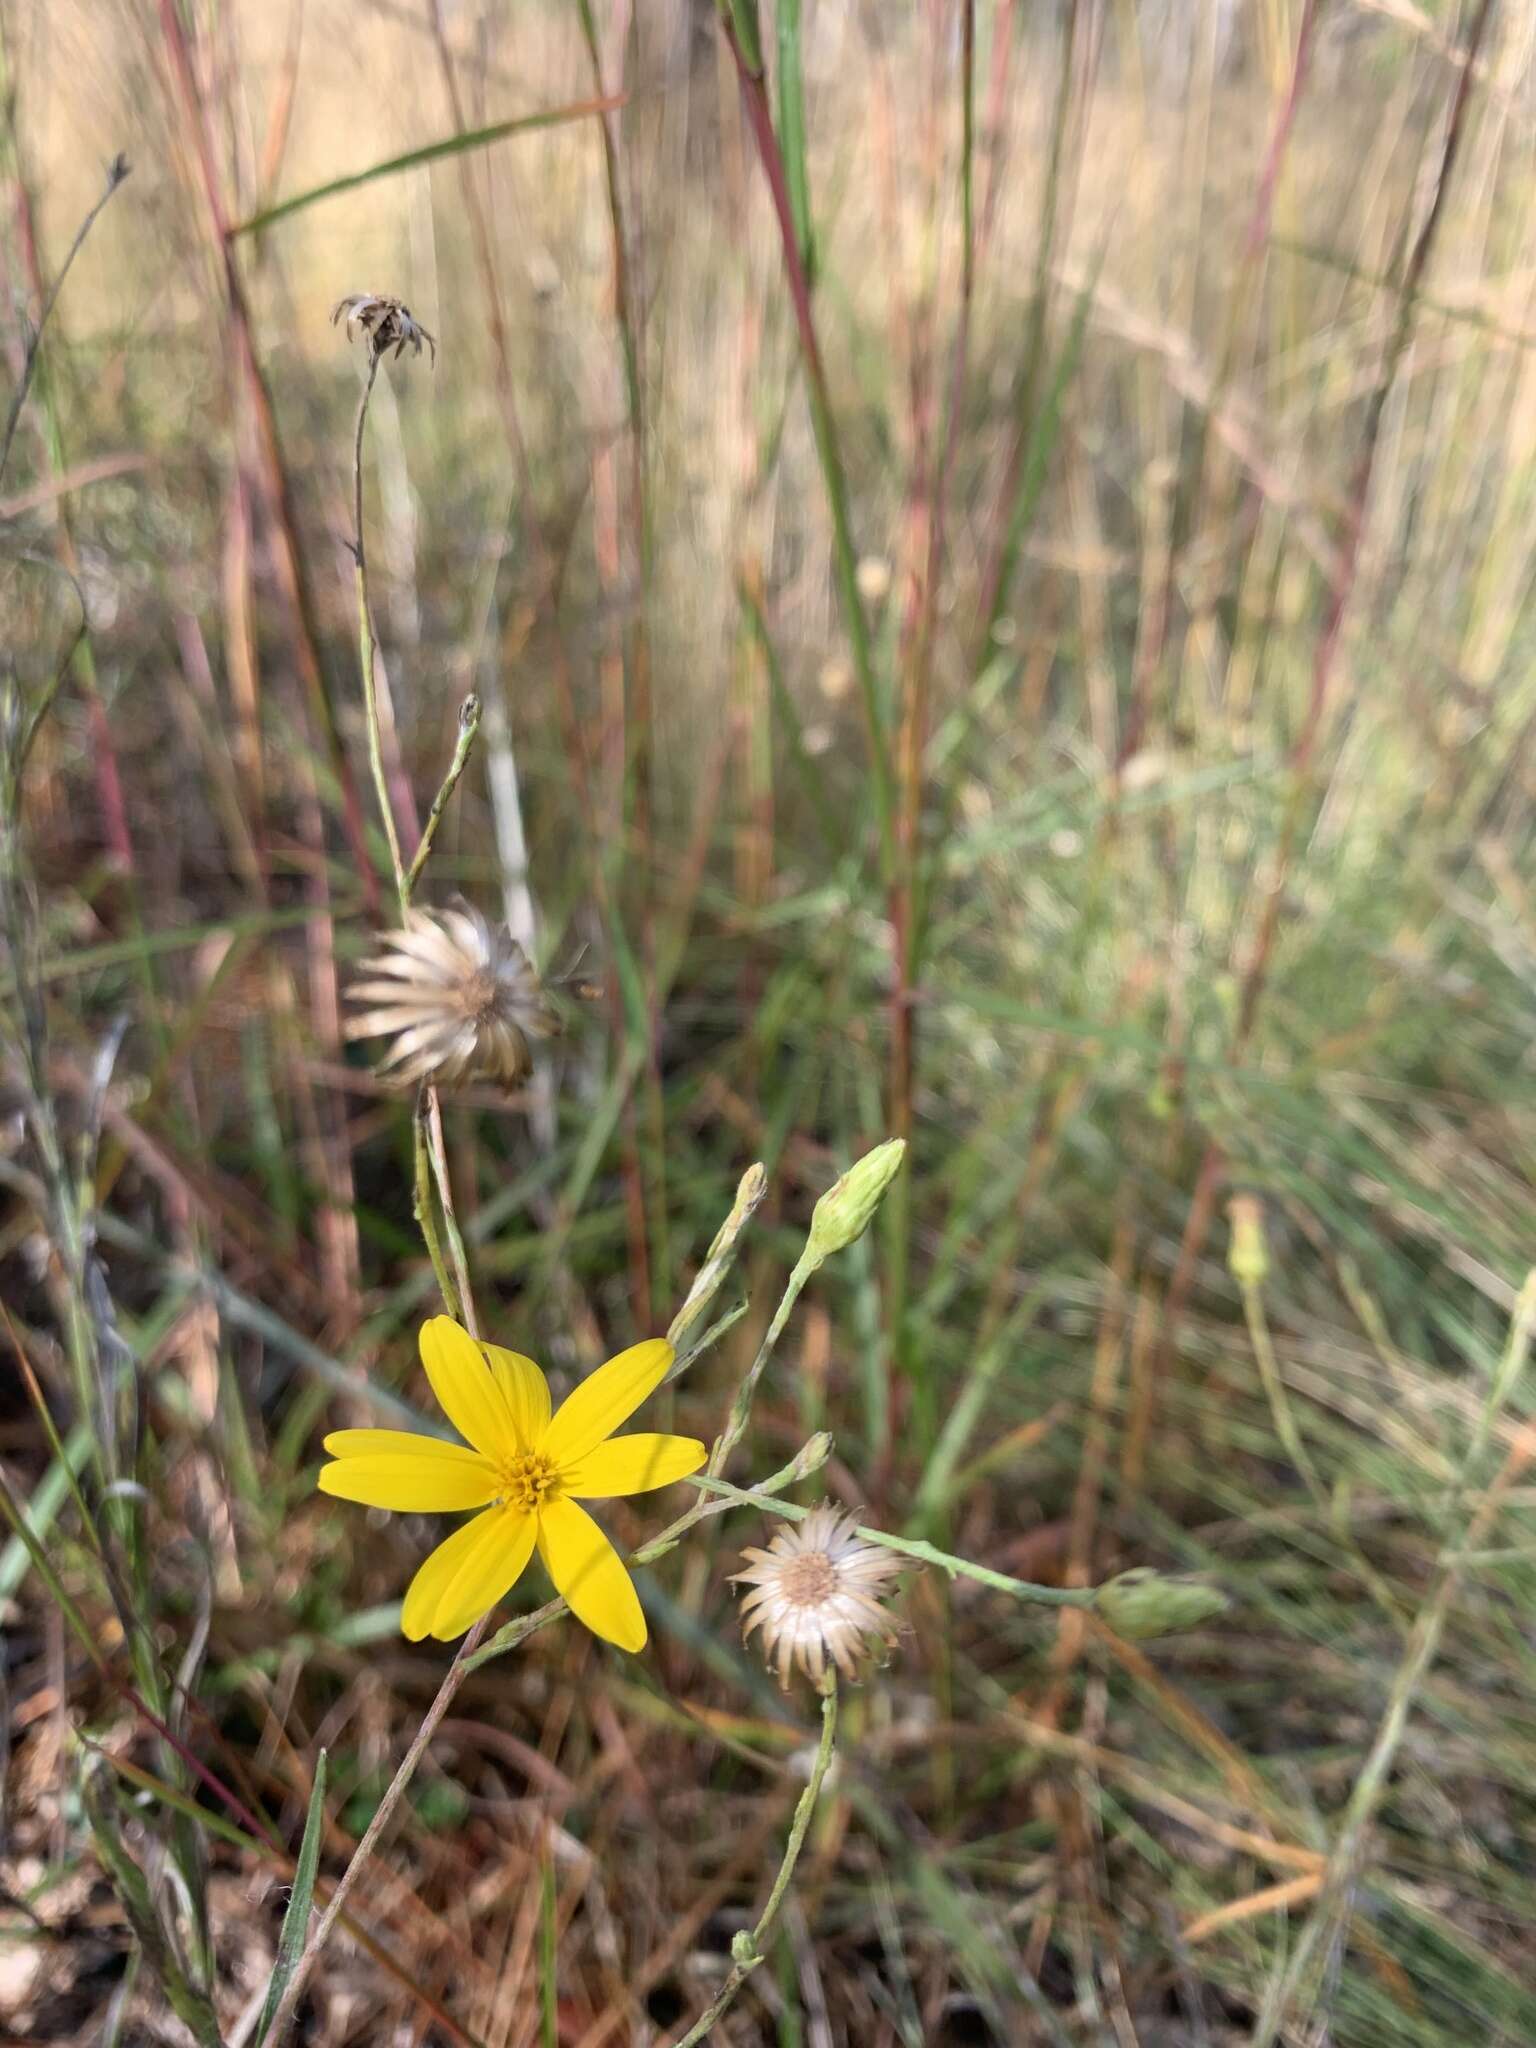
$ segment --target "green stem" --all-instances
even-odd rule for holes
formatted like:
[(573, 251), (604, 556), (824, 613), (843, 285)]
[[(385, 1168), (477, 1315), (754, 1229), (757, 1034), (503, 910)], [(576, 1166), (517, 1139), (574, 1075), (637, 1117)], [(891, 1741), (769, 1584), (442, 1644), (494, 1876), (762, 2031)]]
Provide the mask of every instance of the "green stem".
[[(925, 1540), (909, 1538), (860, 1524), (854, 1532), (861, 1540), (911, 1557), (914, 1561), (943, 1570), (951, 1576), (964, 1576), (1029, 1604), (1056, 1607), (1092, 1608), (1097, 1598), (1097, 1588), (1057, 1588), (1020, 1580), (940, 1549)], [(793, 1521), (803, 1520), (814, 1510), (769, 1497), (764, 1491), (737, 1488), (709, 1474), (695, 1474), (685, 1483), (728, 1500), (732, 1505), (751, 1506)]]
[(725, 1426), (712, 1449), (707, 1470), (712, 1477), (719, 1475), (745, 1431), (756, 1387), (803, 1287), (822, 1261), (818, 1258), (813, 1259), (808, 1245), (790, 1276), (784, 1292), (757, 1353), (737, 1392)]
[(466, 1249), (457, 1221), (447, 1160), (440, 1099), (436, 1087), (429, 1084), (424, 1091), (431, 1163), (458, 1290), (463, 1306), (463, 1320), (471, 1336), (479, 1340), (469, 1276)]
[(419, 1096), (413, 1121), (415, 1179), (414, 1214), (425, 1243), (445, 1309), (455, 1320), (462, 1320), (462, 1310), (457, 1290), (447, 1268), (436, 1226), (427, 1118), (427, 1094), (424, 1087)]
[(403, 903), (408, 904), (431, 852), (440, 821), (469, 760), (478, 732), (482, 714), (481, 702), (477, 694), (471, 693), (463, 700), (459, 715), (459, 735), (451, 764), (434, 799), (416, 852), (406, 874), (403, 889)]
[(739, 1933), (732, 1942), (733, 1967), (717, 1997), (695, 2023), (676, 2043), (674, 2048), (688, 2048), (705, 2039), (738, 1994), (748, 1975), (764, 1960), (764, 1942), (771, 1933), (798, 1862), (833, 1755), (837, 1720), (837, 1684), (835, 1671), (829, 1670), (823, 1685), (821, 1736), (806, 1787), (798, 1801), (785, 1850), (765, 1907), (753, 1929)]
[(368, 371), (356, 418), (354, 442), (354, 540), (359, 646), (370, 764), (403, 919), (409, 906), (409, 891), (385, 773), (375, 679), (375, 654), (367, 582), (363, 517), (363, 444), (366, 419), (381, 355), (370, 342)]

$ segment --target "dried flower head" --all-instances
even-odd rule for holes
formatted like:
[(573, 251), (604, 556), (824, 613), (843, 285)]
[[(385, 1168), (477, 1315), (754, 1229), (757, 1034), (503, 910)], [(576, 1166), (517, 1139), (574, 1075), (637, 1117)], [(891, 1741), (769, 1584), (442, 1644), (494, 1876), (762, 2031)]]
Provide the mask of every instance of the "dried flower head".
[(343, 320), (349, 341), (359, 330), (367, 337), (372, 357), (377, 361), (393, 346), (397, 359), (408, 346), (418, 357), (425, 343), (435, 367), (435, 337), (418, 322), (401, 300), (383, 294), (361, 293), (347, 296), (338, 302), (331, 316), (332, 325)]
[(550, 1037), (561, 1029), (561, 1019), (525, 953), (504, 926), (495, 926), (468, 905), (440, 911), (409, 910), (404, 928), (381, 934), (378, 951), (364, 966), (364, 977), (348, 989), (348, 1000), (364, 1007), (345, 1026), (348, 1039), (391, 1037), (395, 1041), (380, 1063), (379, 1072), (406, 1087), (424, 1081), (452, 1086), (483, 1078), (511, 1087), (526, 1077), (532, 1066), (530, 1040)]
[(853, 1517), (825, 1505), (811, 1511), (803, 1520), (780, 1529), (765, 1548), (744, 1550), (750, 1566), (732, 1577), (753, 1587), (741, 1607), (746, 1639), (761, 1626), (765, 1659), (776, 1666), (780, 1682), (786, 1688), (793, 1664), (820, 1683), (829, 1655), (846, 1678), (855, 1678), (861, 1658), (877, 1643), (890, 1647), (897, 1640), (879, 1596), (903, 1567), (899, 1558), (859, 1537)]

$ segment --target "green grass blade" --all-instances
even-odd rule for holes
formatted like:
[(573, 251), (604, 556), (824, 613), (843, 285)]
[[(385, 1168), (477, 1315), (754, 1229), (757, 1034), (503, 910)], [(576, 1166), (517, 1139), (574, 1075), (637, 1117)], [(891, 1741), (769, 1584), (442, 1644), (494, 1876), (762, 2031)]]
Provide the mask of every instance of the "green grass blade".
[(779, 138), (795, 235), (808, 283), (814, 286), (817, 268), (810, 204), (807, 158), (807, 133), (801, 53), (801, 0), (778, 0), (777, 17)]
[(453, 135), (309, 189), (245, 219), (230, 230), (231, 238), (253, 233), (314, 204), (421, 165), (483, 147), (510, 137), (604, 114), (626, 104), (627, 94), (616, 94), (544, 110)]
[(262, 2048), (283, 1994), (302, 1953), (312, 1907), (323, 1826), (327, 1752), (321, 1748), (317, 1759), (313, 1787), (288, 1907), (283, 1920), (272, 1977), (253, 2039), (253, 2048)]
[(1033, 423), (1012, 506), (983, 642), (984, 652), (991, 653), (993, 631), (1008, 602), (1013, 576), (1024, 540), (1043, 491), (1052, 454), (1060, 433), (1064, 397), (1080, 362), (1089, 311), (1092, 305), (1099, 266), (1097, 262), (1078, 296), (1069, 331), (1053, 369), (1048, 388)]

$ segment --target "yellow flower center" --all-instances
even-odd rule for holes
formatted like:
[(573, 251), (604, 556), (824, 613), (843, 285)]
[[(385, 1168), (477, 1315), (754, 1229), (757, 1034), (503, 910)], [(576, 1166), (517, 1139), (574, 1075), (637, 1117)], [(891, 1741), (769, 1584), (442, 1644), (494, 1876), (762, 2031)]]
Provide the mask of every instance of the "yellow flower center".
[(783, 1596), (789, 1604), (799, 1607), (816, 1607), (829, 1600), (838, 1591), (838, 1576), (836, 1568), (824, 1552), (807, 1552), (794, 1557), (782, 1570), (780, 1581)]
[(500, 1498), (502, 1503), (524, 1511), (536, 1511), (558, 1491), (558, 1472), (553, 1462), (541, 1453), (523, 1452), (502, 1465), (499, 1474), (503, 1490)]

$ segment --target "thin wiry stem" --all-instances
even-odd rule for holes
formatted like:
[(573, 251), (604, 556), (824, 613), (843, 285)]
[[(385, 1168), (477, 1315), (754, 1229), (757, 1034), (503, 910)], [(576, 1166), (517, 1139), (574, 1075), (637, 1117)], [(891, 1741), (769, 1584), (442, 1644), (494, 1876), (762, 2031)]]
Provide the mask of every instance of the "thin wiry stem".
[(420, 842), (405, 877), (405, 894), (410, 897), (430, 855), (442, 817), (468, 762), (478, 734), (482, 713), (481, 700), (471, 692), (462, 702), (459, 717), (459, 736), (449, 769), (432, 803)]
[(278, 2048), (292, 2020), (310, 1973), (345, 1904), (400, 1803), (421, 1760), (468, 1670), (468, 1660), (484, 1631), (488, 1617), (481, 1620), (466, 1635), (398, 1769), (301, 1954), (273, 2018), (266, 2048)]
[(419, 1094), (413, 1120), (414, 1192), (414, 1214), (425, 1243), (445, 1309), (456, 1320), (463, 1320), (457, 1289), (445, 1261), (436, 1225), (432, 1177), (427, 1090), (424, 1086)]
[(773, 1929), (800, 1856), (834, 1752), (838, 1701), (836, 1672), (829, 1670), (823, 1683), (821, 1735), (810, 1775), (795, 1811), (785, 1851), (764, 1908), (753, 1929), (738, 1934), (732, 1942), (733, 1966), (717, 1997), (684, 2036), (678, 2039), (674, 2048), (689, 2048), (704, 2040), (738, 1994), (748, 1975), (764, 1960), (763, 1944)]
[(94, 222), (118, 188), (130, 174), (130, 167), (125, 156), (119, 153), (108, 168), (106, 188), (84, 218), (59, 271), (41, 306), (38, 319), (27, 343), (22, 370), (13, 395), (0, 445), (0, 478), (4, 474), (21, 414), (32, 382), (43, 334), (67, 275)]
[(467, 1256), (462, 1234), (458, 1226), (446, 1153), (440, 1097), (437, 1089), (429, 1085), (425, 1092), (431, 1162), (463, 1311), (463, 1320), (471, 1336), (478, 1340), (479, 1334), (469, 1279)]
[(370, 764), (391, 861), (403, 923), (409, 908), (410, 888), (406, 874), (384, 766), (375, 677), (375, 653), (367, 579), (363, 517), (363, 448), (366, 419), (382, 352), (370, 343), (368, 369), (356, 416), (354, 440), (354, 552), (357, 601), (359, 648)]
[[(963, 1576), (1030, 1604), (1058, 1607), (1090, 1607), (1096, 1604), (1097, 1588), (1052, 1587), (1021, 1580), (940, 1549), (925, 1540), (910, 1538), (860, 1524), (851, 1532), (860, 1539), (901, 1554), (955, 1576)], [(685, 1482), (722, 1498), (730, 1505), (750, 1506), (795, 1522), (804, 1519), (814, 1510), (767, 1497), (762, 1489), (739, 1489), (708, 1474), (695, 1474)]]

